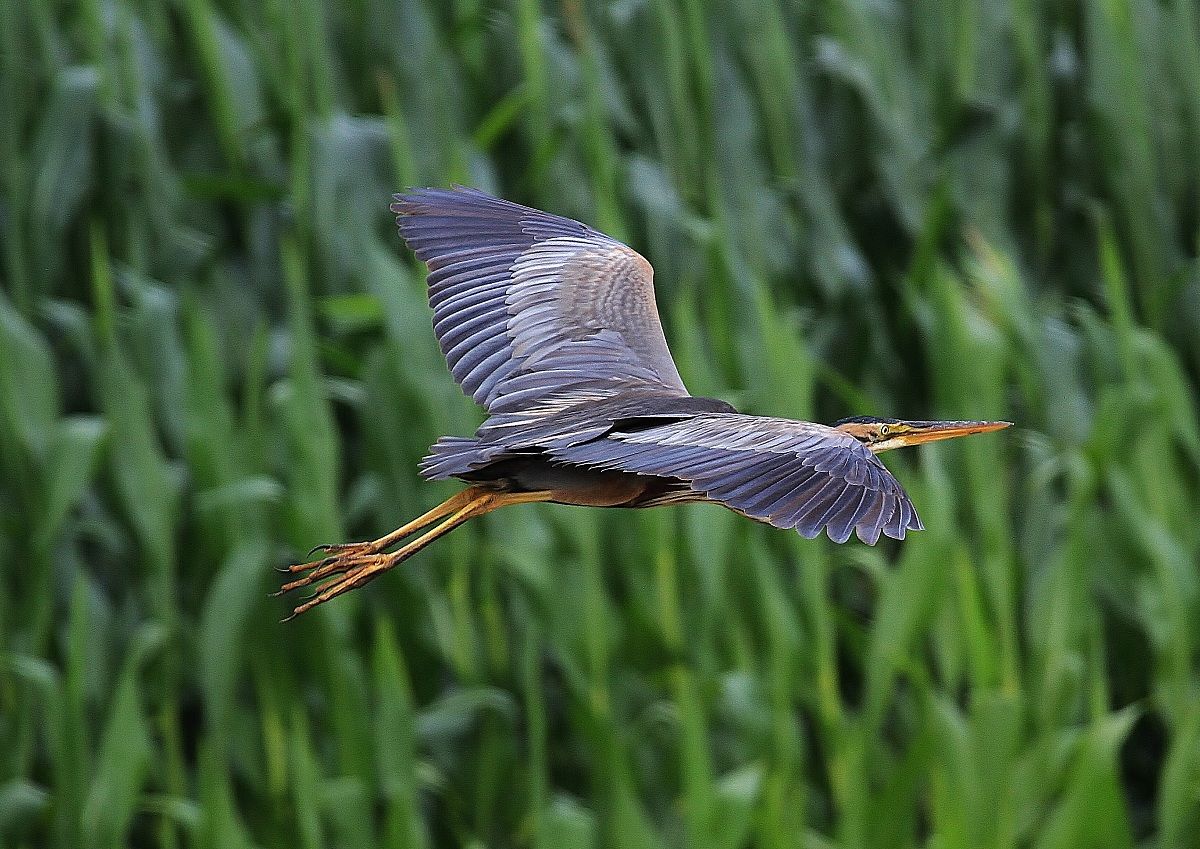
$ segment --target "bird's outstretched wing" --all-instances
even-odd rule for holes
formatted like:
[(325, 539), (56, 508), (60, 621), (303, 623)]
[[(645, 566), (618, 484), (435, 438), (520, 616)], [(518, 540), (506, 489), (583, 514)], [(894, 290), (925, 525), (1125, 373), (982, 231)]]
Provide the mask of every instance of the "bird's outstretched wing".
[(458, 187), (452, 190), (429, 188), (396, 195), (392, 206), (401, 236), (429, 268), (429, 299), (434, 312), (434, 330), (454, 377), (472, 398), (493, 413), (514, 411), (566, 389), (602, 392), (637, 386), (679, 395), (687, 394), (666, 344), (656, 308), (650, 264), (632, 249), (578, 222), (512, 203), (473, 189)]
[(687, 483), (693, 491), (747, 516), (783, 528), (793, 528), (809, 539), (824, 531), (836, 542), (845, 542), (854, 531), (865, 543), (874, 544), (882, 533), (901, 540), (907, 531), (923, 527), (905, 490), (873, 453), (851, 436), (823, 425), (730, 413), (711, 413), (640, 429), (614, 430), (602, 438), (556, 448), (549, 452), (557, 460), (590, 467), (677, 478)]

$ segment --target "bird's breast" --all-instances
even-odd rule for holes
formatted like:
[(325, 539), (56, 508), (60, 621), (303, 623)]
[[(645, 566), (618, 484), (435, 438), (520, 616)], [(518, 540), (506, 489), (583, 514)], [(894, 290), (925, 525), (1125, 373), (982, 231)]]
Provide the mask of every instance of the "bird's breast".
[(635, 506), (659, 489), (657, 478), (616, 471), (606, 471), (552, 462), (536, 455), (502, 461), (480, 470), (470, 477), (470, 481), (486, 485), (492, 485), (508, 491), (534, 491), (551, 492), (551, 502), (570, 505), (602, 507)]

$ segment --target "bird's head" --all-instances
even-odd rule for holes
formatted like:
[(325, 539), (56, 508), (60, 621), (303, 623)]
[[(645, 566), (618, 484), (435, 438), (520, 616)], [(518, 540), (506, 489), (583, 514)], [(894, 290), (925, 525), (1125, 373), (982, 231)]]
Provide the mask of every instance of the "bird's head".
[(885, 418), (859, 416), (840, 420), (834, 425), (835, 429), (848, 433), (864, 444), (874, 453), (934, 441), (993, 431), (1009, 427), (1013, 423), (1001, 421), (914, 421)]

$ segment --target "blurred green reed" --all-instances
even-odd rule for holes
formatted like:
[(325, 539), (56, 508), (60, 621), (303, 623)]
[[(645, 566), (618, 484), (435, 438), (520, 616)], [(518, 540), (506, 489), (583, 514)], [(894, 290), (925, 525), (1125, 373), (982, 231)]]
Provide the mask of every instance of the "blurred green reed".
[[(1200, 833), (1200, 436), (1195, 392), (1200, 364), (1200, 10), (1188, 0), (1051, 2), (702, 0), (354, 0), (350, 3), (114, 0), (0, 3), (0, 845), (15, 847), (897, 847), (1190, 847)], [(438, 433), (469, 433), (480, 415), (450, 381), (432, 338), (421, 270), (396, 239), (385, 207), (394, 189), (461, 181), (594, 223), (628, 240), (654, 262), (667, 331), (688, 385), (754, 412), (827, 419), (854, 413), (1015, 419), (1017, 430), (889, 457), (929, 527), (900, 546), (812, 543), (707, 506), (627, 514), (531, 505), (486, 518), (367, 588), (284, 627), (272, 570), (319, 542), (375, 536), (448, 495), (450, 486), (419, 484), (413, 466)]]

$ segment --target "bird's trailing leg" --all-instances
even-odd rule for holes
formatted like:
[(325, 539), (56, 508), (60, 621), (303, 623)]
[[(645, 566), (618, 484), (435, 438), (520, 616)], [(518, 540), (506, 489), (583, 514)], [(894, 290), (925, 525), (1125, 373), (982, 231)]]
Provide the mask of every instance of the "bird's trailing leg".
[[(284, 584), (276, 595), (310, 585), (329, 576), (341, 576), (322, 586), (315, 595), (295, 608), (286, 621), (349, 590), (362, 586), (381, 573), (399, 564), (466, 521), (507, 505), (551, 500), (552, 493), (544, 491), (530, 492), (503, 492), (477, 487), (469, 487), (421, 516), (379, 539), (368, 542), (319, 546), (312, 550), (328, 553), (324, 559), (288, 567), (290, 573), (307, 572), (302, 577)], [(392, 553), (383, 553), (387, 547), (440, 520), (444, 521)]]
[(435, 522), (458, 511), (485, 491), (475, 486), (461, 491), (424, 514), (414, 519), (392, 532), (374, 541), (318, 545), (309, 551), (310, 555), (319, 552), (330, 555), (319, 560), (293, 565), (281, 570), (288, 573), (308, 572), (305, 582), (288, 584), (281, 588), (282, 593), (339, 571), (329, 567), (358, 555), (368, 555), (380, 553), (401, 540)]

